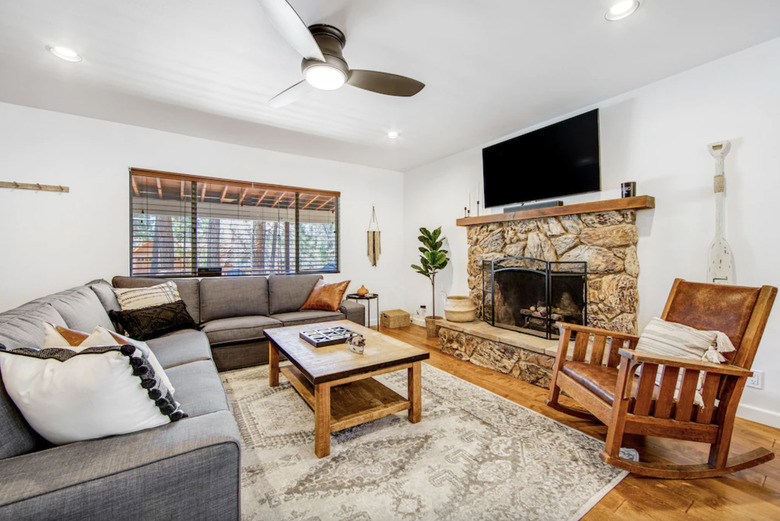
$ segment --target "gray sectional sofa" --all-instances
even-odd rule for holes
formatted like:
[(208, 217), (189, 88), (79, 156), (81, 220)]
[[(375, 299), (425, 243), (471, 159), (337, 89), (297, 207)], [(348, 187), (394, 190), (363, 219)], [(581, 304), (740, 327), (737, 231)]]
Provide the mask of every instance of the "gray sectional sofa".
[(166, 279), (116, 276), (112, 281), (116, 288), (143, 287), (159, 284), (165, 280), (174, 280), (189, 313), (208, 338), (216, 366), (220, 371), (268, 363), (268, 341), (263, 332), (269, 328), (334, 320), (346, 319), (364, 325), (365, 309), (362, 305), (349, 301), (343, 301), (338, 311), (308, 310), (299, 312), (321, 275), (272, 275), (268, 277), (220, 277), (197, 279)]
[[(173, 423), (139, 432), (54, 447), (30, 428), (0, 384), (0, 520), (85, 520), (96, 519), (235, 520), (240, 518), (240, 436), (214, 361), (223, 369), (261, 363), (267, 359), (267, 341), (262, 333), (267, 328), (346, 317), (363, 323), (363, 306), (346, 304), (341, 312), (297, 312), (319, 276), (290, 276), (176, 280), (183, 300), (202, 331), (186, 329), (147, 341), (176, 389), (175, 398), (189, 417)], [(0, 315), (0, 342), (10, 349), (44, 345), (43, 322), (88, 332), (98, 325), (115, 330), (106, 310), (119, 308), (110, 285), (101, 280), (32, 301)], [(159, 283), (160, 279), (135, 279), (115, 277), (116, 286), (144, 286)]]

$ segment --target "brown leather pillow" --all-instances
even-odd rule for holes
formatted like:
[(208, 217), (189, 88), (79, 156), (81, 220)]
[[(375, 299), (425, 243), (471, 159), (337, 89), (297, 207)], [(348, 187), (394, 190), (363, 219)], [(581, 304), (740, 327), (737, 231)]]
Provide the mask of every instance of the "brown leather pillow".
[(341, 303), (344, 294), (351, 281), (349, 280), (332, 284), (326, 284), (321, 278), (316, 284), (300, 310), (314, 309), (318, 310), (337, 311)]

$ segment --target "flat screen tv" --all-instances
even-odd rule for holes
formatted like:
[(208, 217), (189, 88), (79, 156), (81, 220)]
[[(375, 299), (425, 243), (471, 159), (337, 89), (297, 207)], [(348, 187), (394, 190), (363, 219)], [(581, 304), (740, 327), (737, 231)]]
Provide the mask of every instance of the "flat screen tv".
[(591, 111), (491, 146), (482, 150), (485, 207), (492, 207), (596, 191), (600, 190), (599, 133), (598, 108)]

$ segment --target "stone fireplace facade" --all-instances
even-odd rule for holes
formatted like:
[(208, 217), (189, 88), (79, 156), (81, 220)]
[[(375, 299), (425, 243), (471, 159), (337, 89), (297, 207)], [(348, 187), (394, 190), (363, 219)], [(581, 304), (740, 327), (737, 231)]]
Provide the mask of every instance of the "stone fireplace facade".
[(638, 231), (636, 224), (636, 210), (629, 209), (546, 217), (468, 225), (468, 283), (471, 297), (478, 307), (478, 316), (482, 316), (483, 261), (509, 257), (532, 257), (550, 262), (575, 261), (587, 263), (587, 325), (633, 334), (637, 333), (638, 285), (639, 264), (637, 254)]

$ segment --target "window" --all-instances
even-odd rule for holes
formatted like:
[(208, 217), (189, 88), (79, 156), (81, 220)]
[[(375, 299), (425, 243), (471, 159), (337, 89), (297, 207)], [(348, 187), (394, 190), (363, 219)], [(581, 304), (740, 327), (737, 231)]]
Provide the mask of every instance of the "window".
[(134, 276), (184, 276), (255, 275), (301, 273), (331, 273), (339, 271), (339, 192), (245, 182), (136, 169), (131, 169), (131, 238), (130, 273)]

